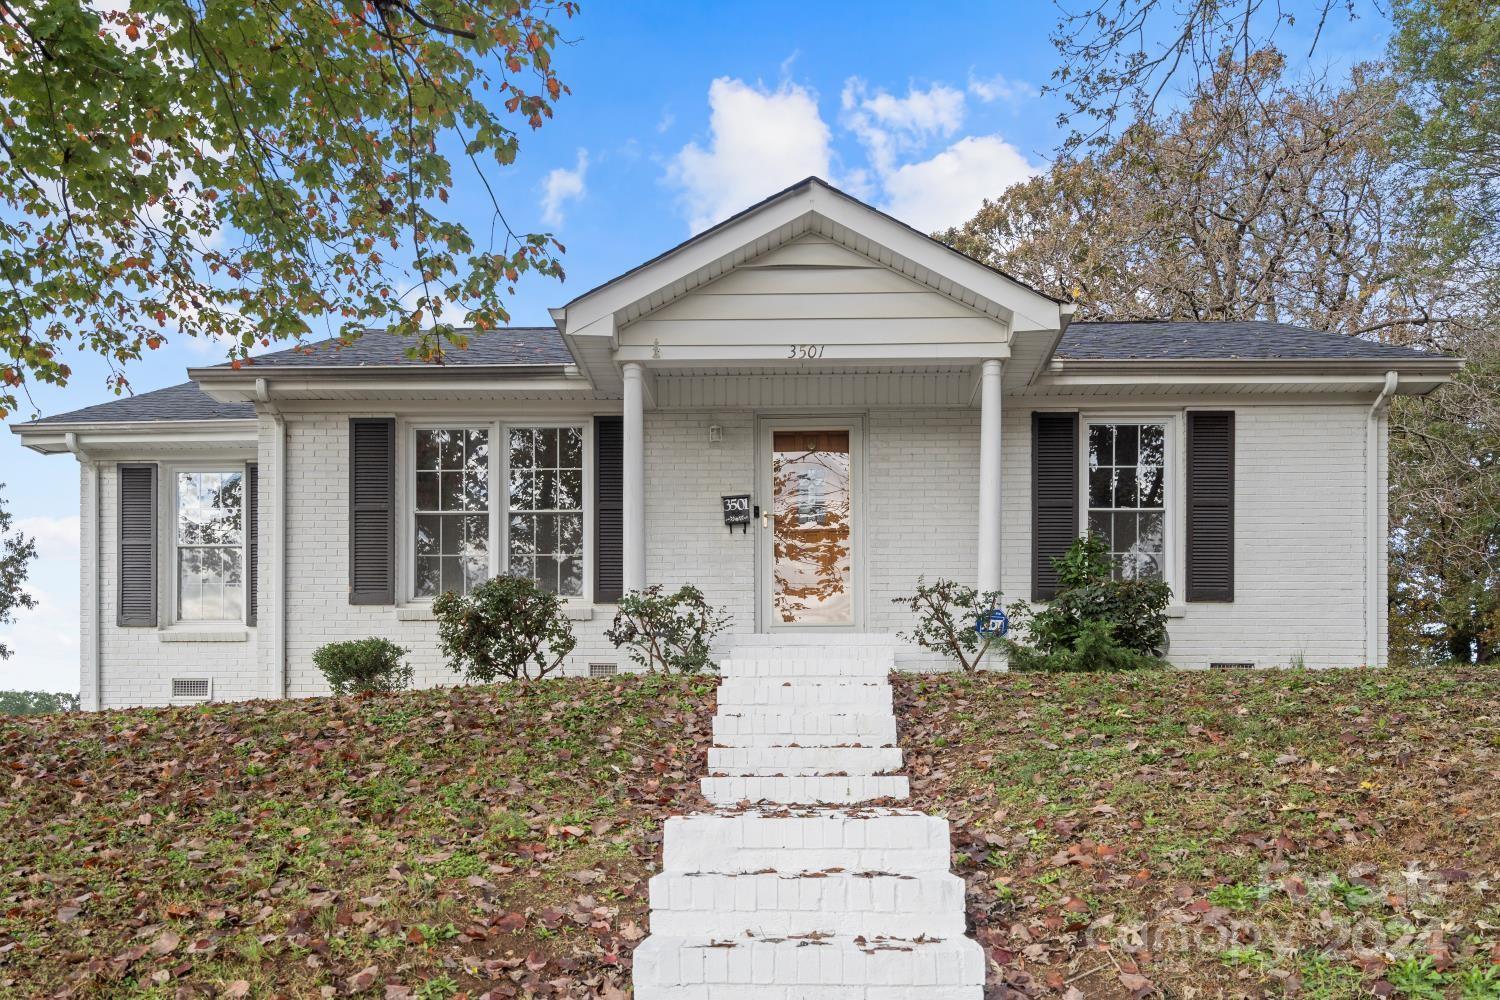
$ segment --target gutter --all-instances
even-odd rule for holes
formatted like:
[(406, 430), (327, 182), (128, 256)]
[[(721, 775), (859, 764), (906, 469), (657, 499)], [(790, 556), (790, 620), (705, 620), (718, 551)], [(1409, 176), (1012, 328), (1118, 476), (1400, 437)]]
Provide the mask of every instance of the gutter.
[(285, 699), (288, 693), (286, 629), (287, 607), (286, 595), (287, 571), (287, 520), (286, 516), (288, 489), (286, 437), (287, 431), (284, 416), (273, 400), (269, 384), (265, 378), (255, 378), (255, 397), (259, 408), (263, 408), (273, 419), (275, 434), (272, 446), (272, 462), (276, 478), (274, 532), (274, 600), (272, 610), (272, 697)]
[(1367, 579), (1366, 626), (1366, 664), (1373, 667), (1381, 665), (1380, 611), (1386, 595), (1382, 592), (1380, 570), (1383, 559), (1388, 559), (1387, 539), (1380, 533), (1380, 490), (1382, 483), (1380, 471), (1381, 428), (1392, 398), (1399, 386), (1400, 376), (1396, 370), (1386, 372), (1383, 386), (1369, 410), (1366, 425), (1366, 449), (1367, 471), (1366, 494), (1366, 575)]
[(91, 693), (81, 690), (81, 695), (88, 695), (87, 702), (81, 706), (86, 711), (99, 711), (102, 707), (102, 534), (102, 477), (100, 467), (81, 446), (77, 434), (70, 432), (65, 434), (66, 448), (90, 474), (93, 497), (92, 528), (93, 597), (90, 613), (92, 627), (80, 665), (81, 674), (91, 677)]

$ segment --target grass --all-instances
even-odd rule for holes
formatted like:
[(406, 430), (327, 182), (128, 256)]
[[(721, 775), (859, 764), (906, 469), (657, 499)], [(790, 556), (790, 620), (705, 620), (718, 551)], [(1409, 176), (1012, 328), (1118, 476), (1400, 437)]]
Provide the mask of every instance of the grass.
[[(1282, 992), (1311, 997), (1500, 997), (1500, 670), (1467, 668), (1435, 671), (1266, 671), (1052, 676), (985, 674), (899, 677), (896, 696), (916, 804), (953, 820), (956, 870), (967, 880), (970, 923), (995, 960), (990, 983), (1055, 995), (1061, 982), (1090, 996), (1240, 996)], [(1082, 915), (1066, 902), (1087, 899)]]
[[(115, 997), (384, 995), (443, 998), (501, 988), (499, 995), (587, 995), (628, 989), (628, 955), (647, 925), (645, 881), (658, 866), (661, 817), (706, 806), (697, 793), (713, 707), (713, 681), (622, 677), (615, 681), (564, 680), (373, 697), (133, 711), (0, 722), (0, 967), (0, 997), (74, 993)], [(554, 992), (548, 981), (564, 981), (585, 992)]]
[[(659, 867), (661, 817), (707, 806), (698, 795), (714, 704), (713, 680), (620, 677), (387, 695), (0, 720), (0, 997), (70, 995), (145, 998), (190, 996), (627, 997), (631, 950), (647, 929), (646, 879)], [(956, 870), (967, 882), (971, 930), (987, 948), (992, 996), (1170, 996), (1433, 997), (1500, 1000), (1500, 674), (1493, 670), (1183, 673), (1057, 676), (898, 676), (897, 709), (916, 805), (952, 819)]]

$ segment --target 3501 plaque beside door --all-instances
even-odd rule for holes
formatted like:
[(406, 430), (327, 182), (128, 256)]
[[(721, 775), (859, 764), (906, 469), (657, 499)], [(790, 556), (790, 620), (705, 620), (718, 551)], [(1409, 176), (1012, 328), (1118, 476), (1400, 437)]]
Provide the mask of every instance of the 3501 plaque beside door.
[(772, 529), (771, 550), (771, 614), (776, 625), (853, 625), (852, 555), (853, 491), (850, 432), (846, 430), (776, 431), (771, 436)]

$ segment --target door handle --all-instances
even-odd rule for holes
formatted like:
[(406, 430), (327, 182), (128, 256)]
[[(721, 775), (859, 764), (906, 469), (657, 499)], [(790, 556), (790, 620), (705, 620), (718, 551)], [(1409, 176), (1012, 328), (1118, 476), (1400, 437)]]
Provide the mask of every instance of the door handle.
[(762, 528), (768, 528), (771, 526), (772, 515), (768, 512), (762, 514), (761, 518)]

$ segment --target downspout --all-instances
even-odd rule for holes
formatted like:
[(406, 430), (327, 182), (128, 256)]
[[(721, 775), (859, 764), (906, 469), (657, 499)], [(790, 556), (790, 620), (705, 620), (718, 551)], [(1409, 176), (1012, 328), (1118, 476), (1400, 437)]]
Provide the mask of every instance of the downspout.
[(1380, 643), (1380, 612), (1387, 595), (1382, 591), (1380, 569), (1382, 558), (1387, 555), (1386, 542), (1380, 531), (1380, 500), (1381, 486), (1380, 465), (1381, 421), (1399, 384), (1399, 374), (1395, 371), (1387, 371), (1381, 390), (1368, 412), (1366, 431), (1367, 482), (1366, 487), (1366, 575), (1367, 579), (1366, 626), (1366, 664), (1371, 667), (1379, 665)]
[(272, 446), (272, 463), (275, 470), (276, 487), (274, 501), (274, 581), (272, 660), (273, 686), (272, 696), (285, 699), (288, 692), (286, 626), (287, 611), (286, 588), (288, 577), (286, 566), (287, 556), (287, 523), (286, 510), (288, 491), (286, 432), (285, 417), (273, 401), (269, 384), (265, 378), (255, 378), (255, 397), (258, 403), (272, 418), (275, 430)]
[(93, 498), (92, 527), (93, 597), (91, 610), (92, 626), (87, 659), (80, 667), (92, 677), (93, 693), (91, 703), (81, 705), (84, 710), (99, 711), (102, 707), (102, 504), (102, 478), (100, 468), (81, 447), (77, 433), (67, 432), (64, 436), (66, 449), (89, 471)]

